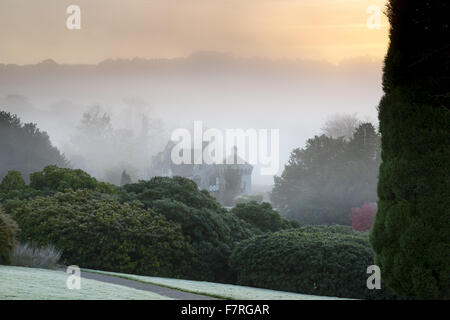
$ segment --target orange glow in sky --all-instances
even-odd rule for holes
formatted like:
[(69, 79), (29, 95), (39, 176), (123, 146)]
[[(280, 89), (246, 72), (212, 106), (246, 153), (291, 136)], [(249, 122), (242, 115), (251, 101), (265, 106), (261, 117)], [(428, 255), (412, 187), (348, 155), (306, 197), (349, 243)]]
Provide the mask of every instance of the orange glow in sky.
[[(159, 58), (185, 56), (200, 50), (229, 52), (242, 56), (256, 56), (273, 58), (306, 59), (325, 60), (335, 63), (356, 57), (366, 56), (382, 59), (388, 46), (388, 24), (386, 16), (382, 15), (380, 29), (368, 29), (366, 22), (370, 15), (366, 11), (369, 6), (376, 5), (384, 11), (386, 0), (173, 0), (42, 0), (38, 1), (20, 0), (0, 0), (0, 63), (15, 63), (20, 64), (35, 63), (50, 57), (60, 63), (96, 63), (108, 58)], [(72, 3), (81, 7), (81, 30), (70, 30), (66, 28), (67, 8)]]

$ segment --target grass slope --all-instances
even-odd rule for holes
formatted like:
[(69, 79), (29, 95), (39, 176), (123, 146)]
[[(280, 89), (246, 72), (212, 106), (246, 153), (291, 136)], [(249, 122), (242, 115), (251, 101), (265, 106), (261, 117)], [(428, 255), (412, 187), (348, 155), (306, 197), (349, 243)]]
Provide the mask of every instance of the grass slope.
[(59, 271), (21, 267), (5, 266), (0, 265), (0, 299), (37, 300), (132, 300), (136, 299), (149, 300), (169, 300), (170, 298), (146, 291), (140, 290), (118, 285), (106, 283), (81, 277), (81, 290), (69, 290), (66, 286), (66, 282), (69, 275)]
[(207, 295), (224, 299), (239, 300), (347, 300), (341, 298), (310, 295), (264, 289), (233, 285), (207, 282), (154, 277), (144, 276), (94, 270), (84, 269), (86, 271), (116, 276), (124, 278), (166, 287), (179, 290), (203, 295)]

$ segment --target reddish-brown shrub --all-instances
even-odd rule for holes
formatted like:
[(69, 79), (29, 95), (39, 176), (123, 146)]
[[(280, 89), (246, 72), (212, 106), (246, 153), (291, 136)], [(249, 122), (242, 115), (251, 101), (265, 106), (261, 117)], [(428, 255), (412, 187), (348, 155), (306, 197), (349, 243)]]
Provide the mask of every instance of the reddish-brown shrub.
[(367, 231), (371, 228), (375, 218), (377, 210), (377, 203), (364, 203), (361, 208), (352, 208), (350, 216), (352, 222), (352, 226), (353, 230), (360, 231)]

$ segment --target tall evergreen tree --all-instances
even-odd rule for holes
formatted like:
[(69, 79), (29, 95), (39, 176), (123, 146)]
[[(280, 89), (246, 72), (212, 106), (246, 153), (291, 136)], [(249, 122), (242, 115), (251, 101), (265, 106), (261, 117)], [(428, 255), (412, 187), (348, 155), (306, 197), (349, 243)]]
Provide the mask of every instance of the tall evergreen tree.
[(382, 135), (382, 163), (380, 167), (378, 187), (379, 207), (374, 225), (371, 231), (370, 240), (375, 253), (375, 263), (381, 268), (383, 281), (399, 294), (424, 298), (450, 298), (450, 190), (449, 186), (450, 144), (450, 71), (450, 31), (449, 26), (450, 2), (441, 0), (389, 0), (387, 13), (391, 24), (390, 35), (390, 45), (385, 61), (383, 85), (385, 94), (380, 103), (379, 109), (380, 131)]

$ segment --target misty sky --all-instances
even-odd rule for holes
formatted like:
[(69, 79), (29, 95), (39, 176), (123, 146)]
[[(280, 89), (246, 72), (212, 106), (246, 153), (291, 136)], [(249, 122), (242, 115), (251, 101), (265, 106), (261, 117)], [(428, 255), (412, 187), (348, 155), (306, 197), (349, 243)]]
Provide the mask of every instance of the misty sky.
[[(82, 113), (90, 106), (98, 105), (111, 114), (115, 128), (133, 129), (141, 113), (161, 120), (168, 131), (178, 127), (189, 127), (195, 119), (204, 121), (206, 126), (223, 129), (232, 128), (280, 129), (280, 174), (293, 148), (304, 146), (307, 139), (321, 133), (320, 129), (326, 119), (334, 114), (355, 114), (362, 120), (377, 121), (377, 105), (381, 97), (382, 59), (388, 46), (388, 20), (383, 14), (380, 29), (371, 30), (365, 25), (369, 15), (365, 10), (374, 4), (383, 9), (387, 0), (108, 0), (0, 0), (0, 107), (17, 114), (24, 120), (35, 122), (49, 134), (53, 143), (65, 152)], [(66, 25), (66, 9), (71, 3), (81, 7), (81, 30), (67, 30)], [(272, 184), (273, 177), (253, 174), (255, 184)], [(138, 106), (130, 106), (129, 99), (143, 102)], [(50, 58), (60, 64), (39, 63)], [(33, 65), (20, 67), (6, 66), (1, 64)], [(19, 103), (13, 98), (8, 95), (20, 95)], [(127, 59), (113, 62), (109, 59)]]
[[(0, 0), (0, 63), (28, 64), (51, 58), (60, 63), (97, 63), (108, 58), (168, 58), (185, 56), (200, 50), (230, 52), (243, 56), (263, 56), (271, 58), (301, 58), (323, 60), (335, 63), (343, 60), (360, 56), (383, 57), (387, 46), (387, 19), (383, 14), (381, 30), (369, 30), (366, 26), (368, 15), (365, 9), (375, 4), (384, 10), (386, 0), (181, 0), (41, 0), (37, 1), (21, 0)], [(66, 9), (69, 4), (78, 4), (81, 8), (82, 30), (68, 30), (64, 24), (67, 18)]]

